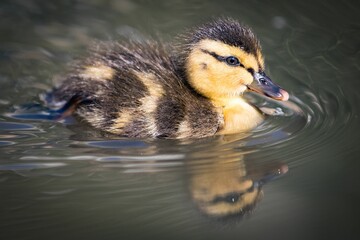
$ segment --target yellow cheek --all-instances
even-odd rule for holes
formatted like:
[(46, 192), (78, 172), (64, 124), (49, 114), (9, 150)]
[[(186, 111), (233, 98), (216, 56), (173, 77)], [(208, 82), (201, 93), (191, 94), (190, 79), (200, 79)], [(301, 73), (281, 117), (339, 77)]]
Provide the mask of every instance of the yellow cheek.
[(250, 84), (253, 80), (252, 76), (248, 71), (243, 68), (239, 67), (227, 67), (222, 70), (224, 71), (218, 71), (218, 69), (214, 69), (213, 73), (214, 79), (218, 79), (220, 83), (225, 85), (226, 86), (231, 87), (235, 87), (241, 85), (246, 85)]
[(215, 68), (210, 71), (209, 78), (212, 84), (217, 91), (221, 91), (223, 94), (230, 95), (238, 95), (242, 93), (242, 92), (246, 90), (246, 85), (250, 84), (254, 80), (250, 73), (246, 70), (240, 67), (228, 67), (230, 66), (219, 67), (215, 66)]
[[(216, 98), (226, 96), (234, 96), (242, 94), (247, 89), (246, 85), (251, 84), (253, 77), (246, 69), (239, 66), (230, 66), (223, 62), (221, 62), (210, 55), (199, 50), (203, 48), (199, 48), (190, 53), (189, 57), (186, 63), (186, 66), (189, 83), (200, 93), (209, 98)], [(231, 47), (226, 46), (221, 49), (223, 49), (222, 54), (230, 54)], [(251, 64), (255, 61), (253, 57), (248, 57), (244, 64)], [(218, 44), (217, 42), (211, 42), (212, 46)], [(254, 68), (255, 72), (257, 69), (255, 66)]]

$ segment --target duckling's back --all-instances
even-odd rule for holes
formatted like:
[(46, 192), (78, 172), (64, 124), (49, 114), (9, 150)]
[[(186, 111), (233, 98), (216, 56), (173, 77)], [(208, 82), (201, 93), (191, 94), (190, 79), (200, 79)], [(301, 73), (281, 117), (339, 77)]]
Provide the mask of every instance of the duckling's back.
[(158, 137), (169, 138), (204, 137), (213, 135), (217, 132), (222, 118), (210, 101), (198, 94), (187, 85), (178, 66), (166, 52), (164, 47), (152, 42), (145, 43), (135, 43), (124, 45), (116, 43), (98, 46), (96, 51), (88, 58), (76, 65), (72, 73), (66, 76), (60, 85), (51, 94), (51, 102), (68, 101), (76, 96), (79, 100), (76, 109), (76, 114), (87, 121), (93, 126), (99, 129), (119, 135), (129, 137)]

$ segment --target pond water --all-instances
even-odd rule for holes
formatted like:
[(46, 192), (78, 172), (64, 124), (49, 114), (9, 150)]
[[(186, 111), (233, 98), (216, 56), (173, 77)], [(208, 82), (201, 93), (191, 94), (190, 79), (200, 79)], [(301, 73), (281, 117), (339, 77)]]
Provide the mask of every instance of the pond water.
[[(0, 239), (121, 239), (167, 238), (172, 239), (284, 239), (359, 239), (360, 181), (357, 172), (360, 168), (359, 129), (359, 105), (360, 4), (356, 1), (336, 1), (324, 3), (312, 1), (194, 1), (190, 5), (180, 1), (79, 0), (69, 1), (4, 0), (0, 5)], [(110, 138), (72, 119), (62, 122), (46, 121), (38, 118), (47, 114), (40, 105), (39, 95), (52, 87), (56, 77), (63, 74), (74, 59), (84, 53), (94, 40), (115, 40), (119, 38), (142, 38), (154, 35), (168, 42), (177, 34), (215, 16), (230, 16), (244, 22), (254, 30), (260, 39), (264, 50), (268, 75), (292, 95), (289, 102), (294, 110), (278, 103), (251, 95), (247, 96), (259, 104), (282, 108), (284, 115), (268, 118), (262, 125), (245, 135), (219, 136), (195, 140), (165, 140)], [(19, 108), (38, 113), (23, 120), (12, 113), (18, 112)], [(256, 193), (256, 200), (250, 209), (239, 205)], [(243, 209), (235, 217), (232, 208)], [(252, 183), (253, 189), (243, 193)]]

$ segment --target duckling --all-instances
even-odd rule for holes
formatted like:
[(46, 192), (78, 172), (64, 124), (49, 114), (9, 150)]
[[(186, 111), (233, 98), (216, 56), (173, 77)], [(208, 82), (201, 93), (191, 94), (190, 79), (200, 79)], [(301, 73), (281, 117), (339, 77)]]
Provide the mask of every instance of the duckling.
[(68, 114), (73, 113), (94, 127), (101, 130), (121, 136), (135, 138), (200, 138), (220, 134), (228, 134), (248, 131), (262, 122), (265, 117), (258, 108), (247, 102), (241, 95), (246, 91), (254, 91), (274, 99), (285, 101), (289, 98), (289, 94), (271, 81), (264, 71), (264, 61), (259, 42), (251, 30), (235, 20), (222, 18), (202, 25), (180, 36), (182, 43), (177, 46), (168, 46), (153, 41), (100, 44), (95, 51), (74, 67), (73, 71), (48, 95), (48, 103), (68, 102), (70, 111), (63, 111)]

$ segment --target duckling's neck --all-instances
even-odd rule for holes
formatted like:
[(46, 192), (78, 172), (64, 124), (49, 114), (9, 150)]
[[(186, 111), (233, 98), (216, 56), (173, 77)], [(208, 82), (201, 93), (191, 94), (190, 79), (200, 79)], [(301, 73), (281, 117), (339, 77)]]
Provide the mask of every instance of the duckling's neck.
[(218, 133), (221, 134), (229, 134), (241, 132), (248, 131), (255, 127), (259, 124), (264, 120), (264, 116), (261, 114), (257, 108), (247, 102), (244, 98), (238, 96), (236, 97), (219, 97), (211, 100), (214, 105), (218, 109), (219, 113), (223, 115), (224, 122), (222, 127)]

